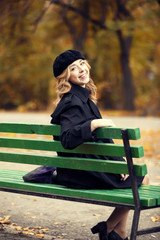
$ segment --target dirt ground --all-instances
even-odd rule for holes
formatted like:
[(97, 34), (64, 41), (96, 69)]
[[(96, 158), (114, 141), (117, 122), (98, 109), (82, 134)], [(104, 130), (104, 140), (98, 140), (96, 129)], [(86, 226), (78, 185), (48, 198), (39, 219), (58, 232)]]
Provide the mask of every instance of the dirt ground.
[[(1, 217), (6, 216), (10, 216), (10, 224), (4, 224), (0, 231), (0, 239), (2, 240), (25, 239), (23, 240), (32, 239), (36, 239), (41, 238), (51, 240), (49, 239), (78, 240), (94, 240), (98, 239), (98, 236), (91, 233), (90, 228), (95, 224), (100, 221), (107, 219), (113, 209), (114, 208), (88, 204), (72, 202), (60, 200), (50, 199), (38, 197), (28, 196), (10, 193), (1, 192), (0, 200)], [(160, 209), (154, 209), (150, 210), (146, 210), (142, 211), (141, 215), (140, 224), (140, 228), (144, 228), (154, 226), (159, 226), (160, 222), (154, 222), (150, 219), (153, 217), (155, 218), (160, 215)], [(136, 237), (139, 240), (150, 240), (154, 239), (159, 240), (160, 238), (160, 233), (159, 233)], [(132, 221), (133, 211), (131, 211), (128, 220), (128, 234), (129, 234)], [(31, 235), (25, 235), (21, 233), (29, 234)], [(32, 230), (30, 233), (29, 229)]]

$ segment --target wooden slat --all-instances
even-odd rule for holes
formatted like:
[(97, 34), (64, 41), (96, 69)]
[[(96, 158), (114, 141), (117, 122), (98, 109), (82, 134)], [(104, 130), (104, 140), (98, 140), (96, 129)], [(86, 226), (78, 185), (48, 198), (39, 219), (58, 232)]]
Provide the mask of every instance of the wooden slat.
[[(60, 127), (59, 125), (51, 124), (39, 124), (19, 123), (0, 123), (0, 132), (18, 133), (31, 134), (51, 135), (59, 136), (60, 134)], [(100, 138), (107, 138), (118, 139), (122, 139), (121, 132), (121, 128), (111, 127), (103, 127), (105, 128), (100, 128), (96, 130), (97, 137)], [(136, 140), (140, 138), (140, 132), (139, 128), (127, 128), (128, 130), (128, 135), (130, 140)]]
[[(102, 139), (105, 138), (118, 139), (122, 139), (121, 130), (122, 128), (106, 127), (102, 127), (104, 128), (98, 128), (96, 131), (97, 137), (102, 138)], [(130, 140), (137, 140), (141, 138), (140, 131), (140, 129), (138, 128), (127, 128), (128, 132), (128, 136)]]
[(33, 134), (48, 135), (52, 135), (59, 136), (60, 132), (60, 126), (51, 124), (38, 124), (20, 123), (0, 123), (0, 132), (16, 133), (29, 134)]
[(150, 189), (149, 190), (151, 191), (160, 192), (160, 186), (152, 185), (153, 186), (149, 185), (143, 185), (140, 187), (146, 190)]
[[(78, 153), (93, 154), (111, 156), (120, 156), (124, 157), (125, 155), (124, 146), (119, 144), (120, 145), (116, 144), (94, 143), (84, 143), (72, 150), (64, 149), (59, 141), (41, 140), (34, 139), (14, 138), (1, 137), (0, 140), (0, 146), (2, 147), (13, 148), (28, 149), (37, 150), (52, 151), (63, 152)], [(144, 155), (143, 147), (134, 145), (131, 148), (132, 157), (137, 158), (143, 157)]]
[[(156, 186), (152, 185), (141, 185), (138, 189), (138, 190), (140, 197), (144, 197), (148, 198), (153, 197), (155, 199), (156, 203), (156, 205), (160, 205), (160, 186), (157, 186), (157, 188), (153, 188)], [(125, 189), (117, 189), (117, 192), (119, 192), (123, 194), (124, 192), (125, 194)], [(132, 188), (128, 189), (128, 194), (132, 194), (132, 189), (130, 189)]]
[[(69, 168), (81, 170), (88, 170), (100, 172), (116, 173), (118, 174), (123, 173), (128, 174), (128, 168), (126, 162), (122, 162), (96, 159), (82, 158), (74, 158), (54, 156), (48, 156), (40, 154), (19, 153), (11, 152), (0, 152), (0, 161), (11, 162), (28, 164), (39, 165), (52, 166), (64, 168)], [(138, 176), (143, 176), (147, 174), (147, 168), (145, 164), (136, 164), (134, 165), (135, 173)]]
[[(87, 190), (71, 189), (60, 185), (50, 184), (43, 184), (29, 183), (23, 182), (22, 177), (27, 172), (15, 170), (9, 170), (3, 169), (5, 170), (0, 170), (0, 186), (8, 188), (19, 189), (38, 192), (49, 193), (59, 195), (76, 197), (91, 199), (106, 201), (109, 201), (119, 203), (133, 204), (134, 203), (132, 194), (130, 190), (131, 189), (122, 189), (123, 190), (122, 192), (121, 189), (102, 190)], [(144, 196), (140, 195), (140, 201), (142, 206), (155, 206), (156, 204), (156, 199), (150, 195), (151, 196)]]

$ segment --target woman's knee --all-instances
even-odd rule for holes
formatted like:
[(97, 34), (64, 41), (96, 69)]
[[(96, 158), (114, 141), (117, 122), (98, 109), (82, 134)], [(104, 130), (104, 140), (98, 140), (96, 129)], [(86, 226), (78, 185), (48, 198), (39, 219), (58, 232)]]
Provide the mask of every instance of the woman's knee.
[(142, 185), (149, 185), (149, 176), (150, 175), (146, 174), (143, 180)]

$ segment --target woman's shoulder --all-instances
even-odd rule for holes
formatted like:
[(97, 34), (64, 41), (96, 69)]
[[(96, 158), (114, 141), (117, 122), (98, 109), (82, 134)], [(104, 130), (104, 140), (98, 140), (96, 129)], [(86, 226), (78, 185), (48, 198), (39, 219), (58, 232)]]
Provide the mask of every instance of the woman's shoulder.
[(59, 121), (60, 115), (69, 109), (71, 109), (73, 107), (82, 107), (82, 102), (77, 96), (72, 93), (68, 92), (69, 93), (64, 94), (62, 98), (56, 107), (54, 111), (51, 115), (52, 118), (51, 123), (58, 123)]
[(81, 100), (74, 94), (70, 92), (69, 92), (65, 94), (64, 94), (62, 98), (57, 106), (57, 107), (61, 107), (65, 108), (67, 106), (68, 108), (68, 105), (71, 106), (77, 105), (78, 103), (78, 105), (81, 104)]

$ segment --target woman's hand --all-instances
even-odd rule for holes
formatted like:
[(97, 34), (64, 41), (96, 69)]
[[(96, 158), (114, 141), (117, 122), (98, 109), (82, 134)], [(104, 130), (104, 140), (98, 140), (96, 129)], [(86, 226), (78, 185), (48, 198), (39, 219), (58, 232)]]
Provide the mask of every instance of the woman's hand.
[(115, 125), (111, 119), (95, 119), (91, 121), (91, 130), (92, 132), (96, 129), (100, 127), (115, 127)]
[(120, 174), (121, 178), (121, 181), (125, 181), (129, 176), (128, 174)]

